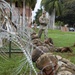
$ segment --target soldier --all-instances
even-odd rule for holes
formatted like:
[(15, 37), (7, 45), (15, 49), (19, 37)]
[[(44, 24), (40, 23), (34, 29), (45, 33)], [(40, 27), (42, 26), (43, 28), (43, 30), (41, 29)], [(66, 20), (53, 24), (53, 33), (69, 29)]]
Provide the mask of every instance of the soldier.
[(49, 51), (50, 50), (46, 47), (43, 46), (39, 46), (35, 48), (32, 52), (32, 61), (35, 62), (36, 62), (39, 57), (44, 53), (48, 53)]
[[(33, 45), (38, 46), (46, 47), (50, 50), (48, 51), (54, 52), (52, 51), (56, 51), (56, 48), (54, 47), (52, 38), (48, 38), (43, 41), (45, 42), (43, 42), (39, 39), (37, 34), (34, 32), (31, 34), (31, 38)], [(38, 50), (37, 51), (38, 53)]]
[(34, 26), (34, 30), (36, 30), (37, 26), (36, 21), (34, 21), (33, 24)]
[(68, 60), (64, 58), (61, 58), (63, 57), (56, 55), (51, 54), (53, 53), (49, 53), (49, 50), (45, 47), (41, 46), (37, 46), (39, 47), (33, 51), (32, 54), (32, 61), (36, 63), (36, 67), (41, 71), (37, 74), (40, 75), (75, 75), (75, 65)]
[(47, 36), (47, 25), (49, 21), (47, 17), (46, 19), (46, 11), (43, 11), (42, 15), (39, 19), (40, 25), (40, 27), (38, 35), (40, 39), (43, 31), (44, 31), (44, 37), (46, 40)]
[(37, 36), (36, 32), (32, 32), (34, 33), (31, 33), (31, 40), (36, 39), (38, 38), (38, 34)]
[(48, 38), (44, 40), (44, 43), (49, 45), (53, 45), (53, 41), (52, 38)]
[(58, 47), (56, 50), (56, 52), (72, 52), (72, 49), (69, 47)]
[(33, 45), (37, 46), (41, 46), (43, 44), (42, 41), (41, 42), (39, 38), (38, 37), (38, 33), (37, 35), (34, 31), (31, 35), (31, 38)]
[(56, 56), (51, 53), (45, 53), (43, 54), (38, 58), (36, 62), (36, 67), (41, 71), (37, 74), (40, 75), (75, 75), (75, 65), (68, 60), (56, 55)]

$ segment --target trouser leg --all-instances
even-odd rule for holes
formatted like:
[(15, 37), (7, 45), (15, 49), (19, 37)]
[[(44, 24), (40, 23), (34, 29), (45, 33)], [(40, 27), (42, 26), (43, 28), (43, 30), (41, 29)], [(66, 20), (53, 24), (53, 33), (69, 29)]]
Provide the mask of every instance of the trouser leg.
[(41, 38), (43, 30), (44, 29), (40, 29), (38, 35), (39, 38)]
[(45, 29), (44, 32), (44, 39), (48, 38), (47, 37), (47, 29)]

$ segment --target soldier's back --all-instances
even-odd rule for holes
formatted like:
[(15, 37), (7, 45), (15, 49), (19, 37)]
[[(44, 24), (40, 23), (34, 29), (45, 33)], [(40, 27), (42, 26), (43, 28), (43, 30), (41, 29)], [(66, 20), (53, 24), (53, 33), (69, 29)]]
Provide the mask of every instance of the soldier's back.
[(57, 56), (58, 60), (58, 68), (56, 73), (58, 73), (55, 75), (75, 75), (75, 65), (68, 60), (64, 58), (60, 57), (59, 59)]

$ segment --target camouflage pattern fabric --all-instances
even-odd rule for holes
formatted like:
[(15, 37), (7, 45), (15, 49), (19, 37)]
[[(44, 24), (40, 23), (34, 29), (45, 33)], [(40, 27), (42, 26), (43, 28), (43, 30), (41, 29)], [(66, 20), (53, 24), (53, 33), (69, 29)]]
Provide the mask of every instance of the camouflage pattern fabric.
[(40, 39), (42, 34), (44, 31), (44, 38), (47, 38), (47, 25), (49, 21), (48, 18), (45, 18), (47, 17), (42, 15), (39, 19), (39, 21), (41, 25), (40, 26), (39, 32), (38, 35)]
[[(36, 64), (37, 68), (41, 70), (48, 65), (50, 66), (48, 68), (52, 66), (55, 66), (57, 63), (57, 58), (53, 55), (50, 53), (45, 53), (39, 57), (36, 62)], [(46, 69), (47, 69), (47, 68), (46, 67)]]
[(41, 39), (33, 39), (32, 41), (33, 45), (37, 46), (41, 46), (43, 43), (39, 40)]
[(56, 75), (75, 75), (75, 65), (68, 60), (59, 56), (56, 56), (58, 60), (58, 68), (56, 73), (58, 74)]
[(31, 35), (31, 39), (34, 40), (32, 39), (37, 39), (38, 37), (38, 36), (34, 31)]
[(75, 65), (68, 60), (63, 58), (59, 56), (56, 56), (50, 53), (45, 53), (39, 57), (36, 62), (36, 66), (41, 72), (38, 73), (38, 75), (75, 75)]
[(35, 62), (36, 62), (39, 57), (44, 53), (49, 52), (48, 48), (43, 46), (39, 46), (35, 48), (32, 53), (32, 61)]
[(40, 24), (43, 26), (47, 26), (48, 22), (49, 22), (48, 18), (45, 17), (47, 16), (41, 16), (39, 19)]

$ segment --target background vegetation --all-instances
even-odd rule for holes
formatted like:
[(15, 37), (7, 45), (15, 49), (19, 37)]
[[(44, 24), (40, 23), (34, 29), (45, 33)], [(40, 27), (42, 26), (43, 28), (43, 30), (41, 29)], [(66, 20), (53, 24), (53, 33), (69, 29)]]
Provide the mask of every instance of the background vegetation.
[[(52, 14), (53, 10), (55, 9), (55, 22), (57, 22), (60, 21), (64, 23), (64, 26), (65, 24), (69, 24), (70, 27), (75, 27), (75, 0), (42, 0), (41, 7), (44, 6), (45, 9), (49, 14)], [(36, 18), (36, 16), (39, 17), (39, 14), (43, 13), (41, 11), (38, 10), (36, 13), (38, 13), (37, 15), (36, 14), (35, 19), (37, 21), (38, 24), (38, 20), (37, 20), (38, 18)], [(39, 12), (39, 13), (38, 13)]]

